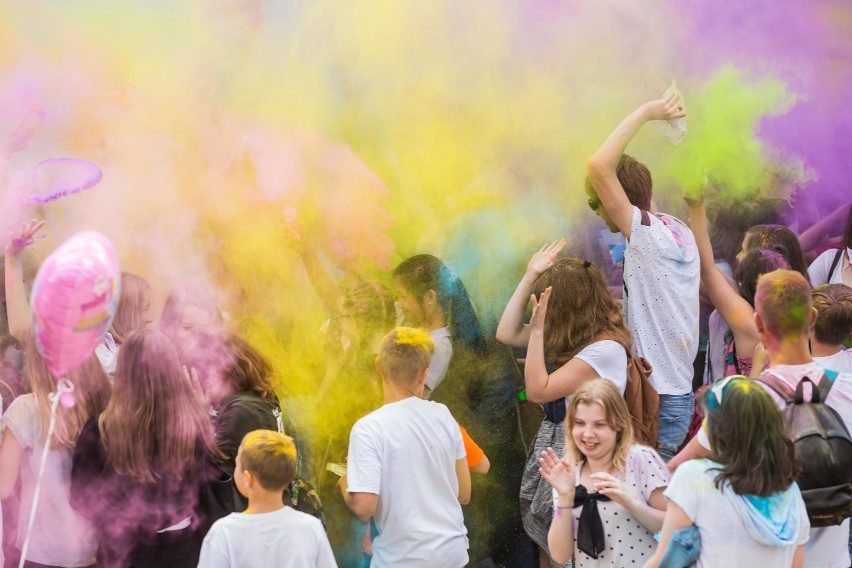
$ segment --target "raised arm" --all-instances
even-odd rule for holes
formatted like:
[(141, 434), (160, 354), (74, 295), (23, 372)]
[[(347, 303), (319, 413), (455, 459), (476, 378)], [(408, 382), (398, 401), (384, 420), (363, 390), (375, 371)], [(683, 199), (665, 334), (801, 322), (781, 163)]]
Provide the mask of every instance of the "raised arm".
[(751, 356), (760, 339), (754, 320), (754, 309), (730, 284), (724, 275), (716, 266), (710, 239), (706, 214), (702, 198), (687, 197), (686, 200), (689, 207), (691, 228), (694, 234), (700, 257), (701, 280), (709, 299), (733, 332), (737, 352), (745, 356)]
[(530, 336), (524, 370), (524, 377), (528, 400), (535, 403), (545, 403), (560, 399), (571, 394), (586, 381), (597, 378), (598, 374), (588, 363), (576, 358), (570, 360), (552, 373), (548, 373), (546, 366), (544, 350), (544, 323), (546, 318), (547, 306), (553, 288), (549, 287), (542, 294), (538, 301), (532, 294), (533, 313), (529, 329)]
[(684, 117), (685, 113), (682, 106), (682, 98), (676, 93), (672, 93), (668, 97), (643, 104), (623, 120), (607, 138), (601, 146), (587, 162), (587, 174), (605, 211), (624, 236), (629, 240), (633, 211), (633, 207), (616, 175), (616, 168), (620, 159), (629, 143), (646, 122), (654, 120), (667, 120)]
[(313, 287), (329, 314), (333, 315), (338, 312), (338, 301), (342, 295), (342, 291), (338, 283), (328, 272), (319, 260), (316, 250), (301, 236), (293, 214), (286, 210), (284, 216), (286, 233), (289, 245), (300, 257)]
[(847, 204), (836, 209), (830, 214), (825, 217), (800, 234), (798, 238), (803, 252), (806, 253), (818, 247), (838, 224), (842, 224), (849, 214), (852, 204)]
[(524, 323), (526, 308), (532, 290), (532, 286), (538, 276), (553, 265), (556, 259), (567, 243), (564, 239), (556, 241), (544, 246), (532, 255), (525, 273), (508, 303), (502, 315), (496, 331), (496, 338), (501, 342), (512, 347), (522, 348), (528, 345), (530, 336), (529, 325)]
[(7, 316), (10, 335), (19, 341), (23, 342), (32, 321), (32, 315), (24, 282), (22, 256), (24, 248), (33, 242), (34, 235), (44, 226), (45, 222), (33, 220), (24, 224), (20, 232), (11, 234), (10, 241), (5, 248), (5, 286), (7, 310)]

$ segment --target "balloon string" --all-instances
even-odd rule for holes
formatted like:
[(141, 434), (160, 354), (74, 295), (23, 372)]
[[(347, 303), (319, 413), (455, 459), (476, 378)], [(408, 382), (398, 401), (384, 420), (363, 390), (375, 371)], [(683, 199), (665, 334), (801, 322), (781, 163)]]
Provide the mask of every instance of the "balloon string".
[(51, 401), (49, 425), (42, 453), (42, 456), (33, 495), (33, 500), (26, 534), (21, 551), (21, 556), (18, 568), (24, 568), (30, 538), (38, 505), (40, 495), (41, 483), (45, 468), (51, 441), (55, 428), (56, 422), (56, 412), (61, 396), (66, 393), (74, 393), (74, 384), (64, 378), (57, 382), (57, 391), (48, 395)]

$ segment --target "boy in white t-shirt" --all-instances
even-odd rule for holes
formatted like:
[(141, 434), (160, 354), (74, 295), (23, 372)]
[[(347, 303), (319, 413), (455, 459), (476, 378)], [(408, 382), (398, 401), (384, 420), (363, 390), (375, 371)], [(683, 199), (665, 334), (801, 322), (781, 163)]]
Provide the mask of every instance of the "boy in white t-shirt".
[(372, 566), (377, 568), (404, 566), (408, 568), (460, 568), (468, 563), (468, 544), (461, 506), (470, 500), (470, 475), (460, 429), (445, 405), (421, 399), (434, 346), (430, 337), (418, 329), (398, 327), (383, 338), (376, 366), (383, 382), (384, 406), (359, 420), (351, 430), (347, 473), (340, 479), (340, 489), (347, 506), (362, 520), (374, 519), (379, 533), (372, 542)]
[(852, 335), (852, 289), (842, 284), (827, 284), (814, 289), (812, 293), (813, 305), (817, 313), (812, 329), (811, 340), (811, 351), (815, 362), (828, 369), (844, 373), (852, 373), (852, 350), (846, 350), (843, 345)]
[(239, 491), (248, 498), (249, 504), (244, 513), (233, 513), (215, 522), (204, 539), (198, 568), (264, 568), (274, 566), (278, 568), (336, 568), (336, 563), (327, 537), (320, 520), (283, 504), (283, 491), (292, 482), (295, 473), (296, 451), (292, 438), (272, 430), (255, 430), (244, 437), (237, 454), (234, 480)]
[(652, 179), (648, 167), (624, 153), (628, 144), (646, 122), (684, 117), (683, 102), (677, 94), (668, 97), (643, 104), (620, 123), (588, 161), (586, 189), (589, 207), (605, 221), (611, 232), (622, 232), (627, 241), (624, 260), (624, 290), (623, 301), (626, 324), (633, 334), (635, 354), (646, 358), (654, 368), (650, 381), (659, 394), (660, 431), (660, 455), (667, 460), (672, 457), (685, 438), (693, 415), (693, 365), (699, 343), (699, 304), (700, 260), (693, 233), (683, 222), (668, 214), (652, 213)]

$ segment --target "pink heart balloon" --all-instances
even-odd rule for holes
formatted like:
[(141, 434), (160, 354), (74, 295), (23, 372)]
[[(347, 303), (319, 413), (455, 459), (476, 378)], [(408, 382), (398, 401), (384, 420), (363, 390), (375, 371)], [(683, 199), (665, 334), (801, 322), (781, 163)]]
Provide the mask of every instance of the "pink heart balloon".
[(89, 231), (76, 234), (65, 241), (45, 260), (38, 273), (33, 286), (31, 302), (33, 314), (36, 345), (50, 371), (58, 379), (77, 368), (90, 356), (101, 341), (115, 314), (119, 297), (120, 271), (115, 251), (107, 238), (98, 232)]

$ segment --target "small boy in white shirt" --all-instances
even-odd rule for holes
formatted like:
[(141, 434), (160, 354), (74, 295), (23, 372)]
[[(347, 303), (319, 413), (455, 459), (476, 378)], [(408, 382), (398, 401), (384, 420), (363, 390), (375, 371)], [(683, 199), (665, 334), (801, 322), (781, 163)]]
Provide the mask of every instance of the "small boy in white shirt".
[(320, 521), (312, 516), (295, 510), (283, 504), (283, 490), (292, 482), (295, 473), (296, 451), (292, 438), (283, 434), (268, 430), (255, 430), (244, 437), (237, 454), (234, 478), (237, 488), (248, 500), (249, 504), (244, 513), (233, 513), (215, 522), (203, 542), (198, 568), (264, 568), (272, 566), (283, 568), (336, 568), (336, 563), (327, 537)]
[(815, 288), (812, 292), (813, 305), (818, 315), (812, 324), (811, 343), (812, 358), (824, 368), (843, 373), (852, 373), (852, 350), (846, 350), (843, 345), (852, 335), (852, 289), (842, 284), (828, 284)]
[(404, 566), (408, 568), (460, 568), (468, 564), (468, 544), (461, 506), (470, 500), (470, 474), (459, 426), (445, 405), (421, 399), (434, 346), (432, 340), (425, 332), (412, 328), (398, 327), (383, 338), (376, 366), (383, 382), (384, 406), (358, 421), (351, 431), (347, 474), (341, 478), (340, 489), (347, 506), (362, 520), (374, 519), (379, 533), (372, 542), (372, 568)]

